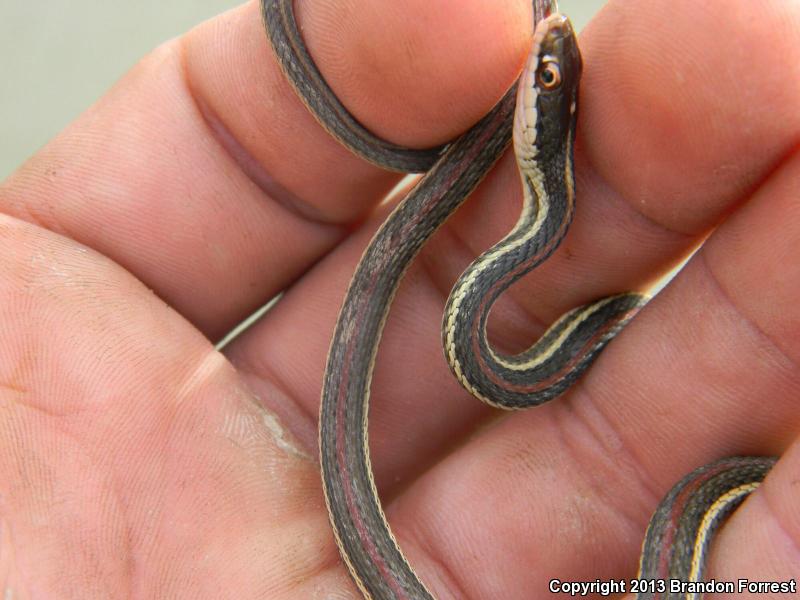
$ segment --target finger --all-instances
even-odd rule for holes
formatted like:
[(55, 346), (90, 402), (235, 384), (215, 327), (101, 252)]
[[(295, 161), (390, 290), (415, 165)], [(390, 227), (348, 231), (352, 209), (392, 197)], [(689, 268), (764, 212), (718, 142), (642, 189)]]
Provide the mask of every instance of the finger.
[[(794, 437), (800, 413), (796, 409), (800, 357), (792, 342), (800, 332), (795, 296), (800, 290), (800, 278), (781, 267), (797, 255), (795, 239), (800, 235), (800, 221), (795, 200), (800, 179), (800, 157), (797, 153), (769, 177), (749, 201), (717, 230), (645, 317), (640, 328), (632, 329), (630, 343), (618, 349), (625, 370), (598, 372), (591, 386), (604, 413), (628, 433), (625, 444), (646, 449), (638, 457), (648, 471), (671, 479), (683, 465), (702, 462), (711, 455), (780, 450)], [(617, 400), (604, 391), (621, 387), (630, 387), (631, 395)], [(660, 341), (640, 360), (631, 351), (647, 348), (647, 338)], [(660, 443), (653, 449), (653, 431), (659, 431)], [(664, 447), (677, 446), (664, 455)], [(660, 382), (671, 381), (667, 389)]]
[[(718, 535), (709, 558), (709, 576), (724, 582), (736, 582), (735, 592), (728, 597), (764, 597), (769, 593), (779, 596), (796, 591), (796, 577), (799, 561), (796, 550), (797, 543), (800, 538), (800, 526), (796, 509), (798, 498), (796, 479), (800, 456), (799, 447), (796, 441), (758, 489), (725, 525)], [(740, 582), (743, 578), (751, 582), (776, 582), (790, 584), (794, 580), (795, 590), (784, 588), (783, 594), (776, 590), (752, 588), (749, 583), (745, 589), (740, 588)]]
[[(145, 59), (107, 95), (0, 187), (0, 210), (67, 235), (122, 264), (214, 339), (302, 274), (343, 237), (347, 225), (361, 218), (394, 184), (398, 178), (360, 160), (334, 142), (310, 116), (285, 81), (268, 46), (257, 3), (252, 2), (203, 25), (182, 38), (167, 43)], [(298, 12), (307, 43), (336, 92), (357, 117), (377, 133), (401, 143), (423, 146), (449, 139), (485, 113), (512, 82), (523, 56), (530, 22), (528, 2), (517, 0), (487, 14), (478, 14), (479, 0), (463, 3), (456, 16), (430, 3), (407, 1), (386, 10), (369, 2), (303, 3)], [(452, 99), (464, 79), (481, 81), (469, 94)], [(418, 23), (427, 22), (433, 31), (448, 29), (448, 36), (426, 35)], [(414, 37), (437, 41), (420, 45)]]

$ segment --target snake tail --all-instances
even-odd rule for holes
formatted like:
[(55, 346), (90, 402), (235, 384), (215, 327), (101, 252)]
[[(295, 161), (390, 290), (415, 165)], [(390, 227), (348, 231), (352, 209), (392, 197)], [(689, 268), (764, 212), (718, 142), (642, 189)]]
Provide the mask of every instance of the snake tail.
[[(683, 478), (660, 503), (649, 524), (643, 544), (638, 578), (641, 580), (695, 582), (705, 581), (706, 559), (712, 538), (726, 517), (758, 487), (777, 460), (773, 457), (746, 456), (726, 458), (699, 468)], [(637, 595), (639, 600), (682, 600), (698, 598), (703, 594), (688, 594), (684, 592), (671, 592), (668, 588), (660, 590), (653, 586)]]

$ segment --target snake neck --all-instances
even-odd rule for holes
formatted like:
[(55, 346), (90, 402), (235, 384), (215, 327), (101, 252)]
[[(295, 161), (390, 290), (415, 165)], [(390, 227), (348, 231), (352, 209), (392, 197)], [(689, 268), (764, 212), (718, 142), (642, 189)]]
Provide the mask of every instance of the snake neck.
[(572, 171), (572, 143), (564, 145), (560, 160), (549, 160), (544, 171), (532, 158), (521, 172), (523, 201), (520, 217), (510, 233), (475, 260), (459, 278), (448, 299), (443, 326), (443, 342), (447, 359), (455, 376), (467, 390), (489, 404), (505, 407), (503, 400), (511, 382), (517, 380), (520, 366), (528, 364), (522, 371), (541, 380), (543, 372), (539, 362), (546, 352), (545, 337), (518, 355), (506, 355), (494, 349), (487, 339), (486, 328), (489, 315), (495, 302), (506, 289), (549, 257), (561, 241), (572, 218), (574, 203)]
[(623, 294), (603, 299), (570, 311), (560, 318), (528, 349), (516, 355), (505, 354), (492, 347), (487, 337), (487, 322), (494, 303), (506, 289), (549, 257), (556, 249), (566, 233), (574, 212), (573, 136), (569, 136), (558, 149), (548, 149), (550, 157), (544, 164), (535, 162), (535, 153), (522, 170), (523, 206), (518, 223), (505, 238), (476, 259), (458, 280), (447, 302), (443, 327), (443, 345), (450, 368), (463, 387), (486, 403), (500, 408), (515, 409), (541, 404), (561, 394), (575, 381), (605, 345), (635, 313), (645, 300), (637, 294)]

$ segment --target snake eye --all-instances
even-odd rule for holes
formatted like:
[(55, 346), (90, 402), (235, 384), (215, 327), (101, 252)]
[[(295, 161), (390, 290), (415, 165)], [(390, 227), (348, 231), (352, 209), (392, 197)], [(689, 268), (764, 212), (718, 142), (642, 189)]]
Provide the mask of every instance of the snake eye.
[(539, 83), (544, 89), (549, 90), (555, 89), (560, 85), (562, 80), (561, 73), (558, 63), (552, 59), (545, 59), (537, 74), (537, 78)]

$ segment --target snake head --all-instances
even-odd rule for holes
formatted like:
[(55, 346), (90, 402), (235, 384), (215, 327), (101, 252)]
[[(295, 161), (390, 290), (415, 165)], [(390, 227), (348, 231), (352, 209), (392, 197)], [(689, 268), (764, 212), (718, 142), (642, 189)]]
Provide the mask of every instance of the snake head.
[(519, 84), (514, 126), (514, 145), (518, 158), (535, 162), (540, 155), (549, 156), (562, 150), (566, 140), (570, 145), (573, 138), (577, 114), (578, 89), (582, 68), (582, 61), (574, 30), (567, 16), (556, 13), (538, 23), (534, 36), (531, 51)]

